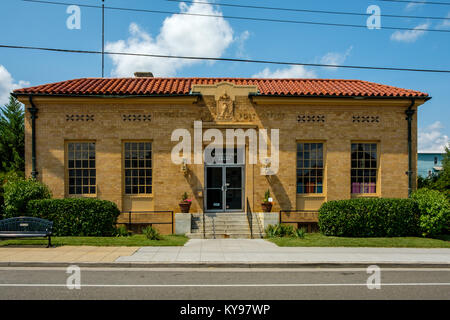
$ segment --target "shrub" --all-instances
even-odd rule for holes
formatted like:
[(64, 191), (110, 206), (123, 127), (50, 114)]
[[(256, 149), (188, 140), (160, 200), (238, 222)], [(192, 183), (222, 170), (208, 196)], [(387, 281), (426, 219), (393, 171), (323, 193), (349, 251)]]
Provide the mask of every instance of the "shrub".
[(294, 229), (293, 225), (288, 225), (278, 224), (276, 225), (270, 225), (265, 229), (266, 237), (296, 237), (303, 238), (305, 233), (303, 229)]
[(46, 185), (36, 180), (32, 179), (23, 180), (21, 179), (12, 179), (3, 185), (4, 191), (4, 212), (6, 218), (18, 216), (25, 215), (28, 202), (31, 200), (42, 199), (47, 199), (51, 198), (51, 193)]
[(306, 233), (305, 229), (303, 228), (297, 228), (295, 231), (295, 233), (296, 237), (300, 238), (304, 238), (304, 237)]
[(357, 199), (330, 201), (323, 204), (319, 210), (319, 226), (320, 230), (324, 235), (335, 236), (366, 237), (382, 237), (413, 236), (419, 234), (418, 224), (419, 218), (419, 210), (416, 202), (411, 199), (400, 199), (372, 198), (370, 199)]
[(419, 224), (420, 230), (423, 236), (435, 236), (443, 233), (449, 230), (450, 226), (450, 204), (445, 195), (435, 190), (423, 189), (419, 189), (412, 194), (412, 199), (415, 200), (418, 205), (420, 213)]
[(19, 180), (24, 179), (24, 172), (18, 171), (9, 171), (7, 172), (1, 172), (0, 175), (0, 219), (4, 218), (3, 217), (4, 211), (4, 184), (5, 184), (9, 181), (15, 181)]
[(53, 231), (55, 236), (114, 236), (116, 233), (116, 222), (120, 212), (115, 203), (104, 200), (80, 198), (70, 198), (66, 199), (57, 199), (33, 200), (28, 203), (27, 210), (27, 214), (31, 216), (47, 219), (54, 222)]
[(142, 230), (144, 235), (145, 235), (147, 239), (152, 240), (160, 240), (164, 239), (162, 237), (156, 229), (151, 226), (148, 226)]
[(116, 228), (116, 237), (127, 237), (131, 235), (131, 232), (127, 230), (126, 226), (122, 225)]

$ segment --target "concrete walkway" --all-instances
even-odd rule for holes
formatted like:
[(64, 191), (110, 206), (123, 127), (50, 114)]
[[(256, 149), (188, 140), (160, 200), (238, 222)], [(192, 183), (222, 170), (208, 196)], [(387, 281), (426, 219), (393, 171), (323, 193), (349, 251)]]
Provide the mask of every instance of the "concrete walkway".
[(272, 243), (261, 239), (191, 239), (182, 247), (142, 247), (130, 256), (119, 257), (115, 262), (180, 263), (301, 263), (377, 263), (450, 264), (450, 249), (442, 248), (429, 249), (425, 248), (361, 248), (327, 247), (279, 247)]

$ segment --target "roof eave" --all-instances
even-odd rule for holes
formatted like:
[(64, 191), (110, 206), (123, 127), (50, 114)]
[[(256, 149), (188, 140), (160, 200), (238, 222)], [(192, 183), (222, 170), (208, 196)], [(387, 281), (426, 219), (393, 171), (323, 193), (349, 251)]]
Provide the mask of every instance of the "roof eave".
[(306, 94), (300, 95), (273, 95), (254, 93), (250, 93), (249, 96), (250, 98), (255, 97), (274, 97), (281, 98), (279, 97), (302, 98), (330, 98), (337, 99), (335, 98), (350, 99), (360, 100), (373, 99), (401, 99), (405, 100), (418, 99), (422, 99), (426, 101), (430, 100), (433, 97), (429, 96), (414, 96), (410, 97), (402, 96), (372, 96), (350, 95), (304, 95)]

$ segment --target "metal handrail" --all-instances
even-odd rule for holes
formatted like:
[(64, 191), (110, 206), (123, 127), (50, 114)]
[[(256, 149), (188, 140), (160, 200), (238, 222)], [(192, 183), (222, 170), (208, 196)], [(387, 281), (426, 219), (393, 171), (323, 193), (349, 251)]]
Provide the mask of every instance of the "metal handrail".
[(132, 222), (132, 214), (135, 213), (170, 213), (171, 215), (171, 222), (149, 222), (148, 224), (152, 225), (153, 224), (171, 224), (172, 226), (172, 233), (174, 233), (174, 212), (172, 211), (123, 211), (125, 212), (120, 212), (125, 214), (128, 213), (128, 223), (126, 223), (130, 226), (133, 224), (146, 224), (146, 222)]
[(248, 198), (246, 199), (247, 205), (247, 211), (246, 209), (247, 217), (248, 221), (251, 235), (251, 239), (253, 239), (253, 217), (249, 202)]

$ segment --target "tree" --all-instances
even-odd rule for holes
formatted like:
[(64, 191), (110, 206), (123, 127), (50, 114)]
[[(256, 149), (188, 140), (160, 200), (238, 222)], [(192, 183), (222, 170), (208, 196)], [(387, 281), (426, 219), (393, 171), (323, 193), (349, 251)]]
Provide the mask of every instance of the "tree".
[(445, 154), (442, 162), (442, 166), (443, 168), (439, 175), (437, 180), (435, 184), (437, 190), (439, 190), (443, 192), (447, 195), (448, 198), (450, 198), (450, 146), (446, 146), (445, 149)]
[(18, 171), (23, 172), (24, 170), (24, 154), (25, 146), (24, 135), (24, 109), (18, 100), (11, 96), (10, 97), (9, 103), (2, 107), (0, 107), (0, 172)]
[(426, 188), (436, 190), (442, 192), (446, 195), (449, 200), (450, 198), (450, 145), (445, 147), (445, 152), (444, 157), (442, 163), (442, 170), (438, 174), (434, 174), (430, 177), (424, 178), (418, 177), (418, 188)]

